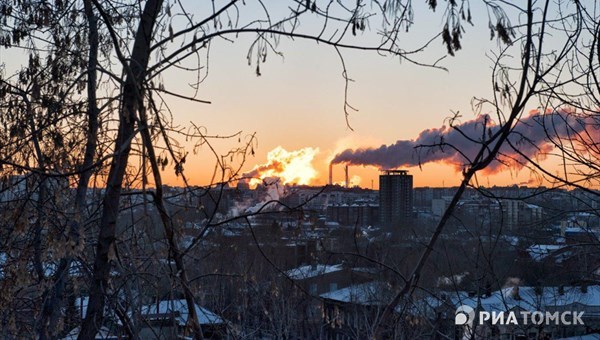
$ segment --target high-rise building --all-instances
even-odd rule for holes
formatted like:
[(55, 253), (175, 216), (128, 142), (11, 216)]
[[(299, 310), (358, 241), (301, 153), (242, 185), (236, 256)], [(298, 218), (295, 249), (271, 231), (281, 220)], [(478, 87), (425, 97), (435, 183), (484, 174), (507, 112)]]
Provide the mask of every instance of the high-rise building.
[(411, 219), (413, 211), (413, 176), (408, 174), (408, 170), (383, 170), (379, 178), (380, 222), (383, 228), (393, 229), (407, 225)]

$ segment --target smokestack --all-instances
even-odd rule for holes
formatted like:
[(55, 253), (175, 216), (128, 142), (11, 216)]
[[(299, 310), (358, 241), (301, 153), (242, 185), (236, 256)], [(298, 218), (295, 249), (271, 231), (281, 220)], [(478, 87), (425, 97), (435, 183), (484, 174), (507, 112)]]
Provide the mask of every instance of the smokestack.
[(349, 179), (348, 170), (348, 166), (346, 163), (345, 168), (345, 187), (348, 188), (349, 186)]
[(333, 167), (333, 165), (332, 161), (329, 165), (329, 185), (332, 185), (333, 184), (332, 175)]

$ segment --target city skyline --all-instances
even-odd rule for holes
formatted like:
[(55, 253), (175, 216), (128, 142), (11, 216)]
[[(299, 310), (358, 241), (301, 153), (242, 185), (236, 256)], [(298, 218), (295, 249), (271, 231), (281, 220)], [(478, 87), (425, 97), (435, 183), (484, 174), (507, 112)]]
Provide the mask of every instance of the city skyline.
[[(460, 123), (476, 119), (478, 114), (490, 114), (490, 109), (473, 110), (473, 98), (491, 98), (494, 93), (491, 78), (492, 56), (504, 47), (495, 38), (490, 40), (490, 32), (476, 27), (486, 27), (488, 18), (483, 4), (475, 3), (472, 8), (474, 27), (466, 25), (461, 49), (451, 58), (439, 38), (418, 56), (420, 62), (431, 63), (444, 56), (439, 64), (449, 71), (399, 61), (395, 58), (357, 51), (342, 51), (349, 78), (354, 80), (348, 84), (348, 102), (359, 111), (349, 110), (348, 127), (344, 113), (344, 81), (340, 59), (335, 49), (319, 46), (313, 42), (281, 40), (279, 46), (282, 56), (271, 55), (266, 63), (261, 64), (261, 73), (258, 77), (253, 66), (249, 66), (246, 57), (252, 40), (239, 37), (239, 43), (214, 42), (212, 50), (222, 58), (211, 61), (210, 72), (198, 90), (202, 99), (211, 100), (210, 106), (173, 98), (172, 105), (175, 122), (183, 126), (193, 122), (206, 128), (207, 133), (213, 135), (228, 135), (242, 130), (242, 141), (256, 132), (257, 143), (252, 156), (247, 157), (243, 172), (268, 163), (268, 154), (279, 147), (293, 153), (310, 147), (316, 150), (312, 164), (316, 174), (309, 184), (326, 185), (329, 161), (338, 153), (348, 148), (376, 147), (392, 144), (399, 140), (414, 140), (423, 131), (448, 126), (448, 119), (458, 112)], [(436, 162), (406, 168), (416, 175), (415, 186), (451, 186), (460, 184), (461, 170), (453, 163)], [(480, 185), (542, 185), (541, 181), (527, 170), (511, 168), (492, 174), (478, 174)], [(194, 185), (207, 185), (212, 178), (213, 159), (206, 147), (196, 155), (188, 155), (185, 167), (188, 178)], [(436, 18), (423, 2), (413, 5), (416, 19), (406, 41), (407, 45), (414, 45), (437, 33), (437, 25), (428, 25), (427, 15)], [(366, 188), (377, 187), (378, 167), (352, 167), (355, 183)], [(190, 92), (183, 79), (194, 81), (193, 75), (188, 79), (176, 76), (163, 78), (166, 87), (186, 93)], [(165, 182), (174, 185), (183, 183), (171, 170), (165, 172)], [(237, 144), (218, 141), (217, 149), (223, 153)], [(560, 160), (545, 160), (544, 167), (560, 169)], [(334, 181), (343, 182), (342, 171), (335, 171)], [(533, 101), (524, 113), (537, 109)]]
[[(122, 0), (38, 1), (0, 1), (0, 210), (3, 224), (0, 230), (0, 332), (3, 338), (243, 339), (569, 339), (573, 336), (594, 337), (600, 330), (600, 129), (600, 7), (579, 1), (506, 1), (318, 0), (262, 1)], [(497, 313), (528, 310), (531, 323), (495, 322)], [(561, 322), (541, 324), (534, 319), (543, 312)], [(559, 310), (582, 319), (576, 324), (558, 317)], [(475, 325), (470, 312), (488, 315)]]
[[(505, 46), (495, 38), (490, 39), (489, 31), (476, 28), (487, 26), (488, 18), (484, 4), (474, 3), (471, 7), (473, 26), (466, 25), (461, 50), (449, 57), (441, 39), (437, 39), (415, 57), (417, 62), (445, 67), (447, 71), (399, 60), (395, 57), (360, 51), (341, 51), (343, 65), (335, 49), (319, 45), (312, 41), (293, 41), (282, 39), (278, 47), (279, 55), (273, 53), (262, 65), (259, 77), (254, 64), (249, 67), (247, 57), (254, 38), (240, 35), (236, 44), (216, 40), (211, 46), (212, 54), (220, 56), (210, 60), (210, 71), (196, 90), (192, 85), (197, 75), (189, 72), (171, 71), (157, 78), (168, 91), (186, 94), (195, 94), (212, 103), (202, 104), (175, 97), (169, 98), (169, 108), (176, 126), (189, 126), (190, 122), (209, 135), (227, 136), (240, 132), (234, 139), (213, 142), (218, 153), (225, 154), (230, 149), (238, 146), (237, 139), (244, 143), (251, 135), (256, 138), (253, 153), (246, 158), (242, 173), (251, 172), (254, 168), (268, 163), (268, 154), (279, 147), (293, 153), (310, 148), (315, 151), (311, 166), (314, 174), (309, 184), (326, 185), (329, 162), (344, 149), (373, 148), (403, 140), (410, 141), (417, 139), (420, 133), (432, 129), (449, 128), (449, 119), (459, 113), (458, 123), (477, 119), (478, 114), (491, 114), (489, 109), (473, 110), (473, 98), (491, 98), (494, 93), (491, 78), (492, 56)], [(420, 165), (401, 166), (415, 175), (415, 187), (439, 187), (460, 185), (461, 169), (456, 163), (439, 161)], [(185, 174), (191, 185), (208, 185), (213, 180), (214, 158), (209, 147), (194, 148), (194, 143), (181, 136), (176, 141), (190, 151), (186, 157)], [(422, 3), (414, 4), (415, 20), (405, 40), (407, 51), (438, 35), (439, 25), (430, 25), (430, 20), (441, 18)], [(527, 170), (516, 168), (506, 168), (492, 174), (478, 174), (479, 185), (549, 185)], [(352, 166), (351, 183), (366, 188), (378, 188), (377, 176), (382, 168), (370, 166)], [(24, 51), (3, 50), (0, 59), (7, 70), (20, 67)], [(165, 185), (185, 185), (172, 166), (167, 166), (163, 172)], [(342, 74), (345, 65), (349, 80), (347, 102), (359, 111), (349, 109), (348, 126), (344, 111), (345, 82)], [(560, 159), (550, 159), (541, 164), (548, 169), (562, 169)], [(334, 174), (334, 182), (343, 182), (343, 173), (337, 170)], [(377, 43), (376, 35), (363, 33), (365, 39)], [(525, 110), (525, 115), (536, 108), (534, 102)]]

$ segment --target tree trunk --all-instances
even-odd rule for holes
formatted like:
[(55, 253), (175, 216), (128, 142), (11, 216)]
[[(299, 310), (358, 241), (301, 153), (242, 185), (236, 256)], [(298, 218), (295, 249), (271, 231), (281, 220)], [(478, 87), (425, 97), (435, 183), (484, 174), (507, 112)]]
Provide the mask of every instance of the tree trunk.
[[(136, 113), (143, 102), (143, 94), (142, 85), (149, 59), (151, 39), (156, 20), (162, 6), (163, 0), (148, 0), (145, 5), (137, 31), (129, 64), (124, 64), (123, 67), (127, 68), (125, 83), (123, 87), (119, 118), (119, 128), (114, 149), (115, 154), (110, 167), (105, 195), (103, 200), (102, 213), (89, 299), (86, 316), (83, 322), (79, 339), (93, 339), (104, 320), (104, 309), (108, 292), (109, 281), (111, 269), (111, 261), (114, 257), (116, 232), (116, 221), (118, 216), (122, 185), (128, 163), (129, 154), (131, 149), (131, 142), (135, 135), (135, 123)], [(124, 58), (120, 62), (125, 63)], [(101, 8), (97, 9), (102, 12)]]

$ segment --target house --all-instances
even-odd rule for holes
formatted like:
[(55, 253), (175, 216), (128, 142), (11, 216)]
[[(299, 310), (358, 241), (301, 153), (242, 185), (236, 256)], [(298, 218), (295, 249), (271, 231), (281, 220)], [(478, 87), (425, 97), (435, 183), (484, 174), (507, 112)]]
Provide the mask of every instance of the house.
[(539, 266), (544, 267), (551, 271), (555, 282), (565, 282), (588, 281), (597, 280), (597, 269), (600, 268), (600, 255), (597, 250), (597, 242), (582, 242), (575, 246), (570, 244), (534, 244), (527, 248), (526, 251), (530, 259)]
[[(139, 337), (142, 339), (159, 339), (163, 340), (180, 339), (191, 335), (191, 329), (188, 323), (188, 309), (186, 300), (182, 299), (180, 300), (163, 300), (153, 304), (141, 306), (139, 315), (141, 319), (138, 327)], [(195, 309), (202, 331), (204, 339), (226, 339), (228, 336), (228, 324), (223, 318), (205, 308), (199, 306), (195, 304)], [(96, 339), (126, 339), (127, 337), (123, 328), (123, 324), (119, 318), (112, 314), (107, 317), (106, 324), (97, 332)], [(85, 318), (89, 297), (76, 298), (75, 304), (82, 319)], [(63, 340), (77, 339), (80, 331), (79, 326), (69, 332)], [(132, 314), (130, 311), (128, 314), (131, 319)]]
[[(359, 338), (364, 339), (372, 338), (374, 334), (374, 326), (387, 304), (392, 299), (395, 289), (387, 283), (379, 281), (374, 281), (353, 285), (334, 291), (329, 292), (321, 295), (323, 301), (322, 330), (322, 337), (325, 339), (355, 339)], [(386, 337), (393, 337), (394, 329), (389, 329)]]
[[(302, 305), (304, 322), (311, 327), (317, 329), (322, 319), (323, 307), (319, 296), (326, 293), (336, 291), (353, 285), (367, 282), (372, 280), (371, 277), (374, 271), (370, 268), (353, 268), (340, 264), (331, 265), (323, 264), (311, 264), (302, 266), (288, 270), (285, 274), (289, 279), (293, 280), (295, 285), (302, 289), (294, 289), (296, 299), (304, 301)], [(307, 292), (312, 298), (306, 297)]]
[[(178, 339), (184, 336), (190, 336), (192, 332), (191, 328), (188, 323), (189, 314), (186, 300), (182, 299), (178, 300), (162, 300), (154, 304), (142, 306), (140, 315), (142, 319), (142, 326), (140, 329), (140, 337), (143, 339)], [(202, 332), (205, 339), (223, 339), (227, 338), (228, 330), (227, 322), (221, 317), (205, 308), (199, 306), (195, 304), (195, 309)]]
[[(444, 292), (436, 296), (432, 296), (416, 301), (411, 312), (416, 315), (429, 320), (428, 324), (436, 326), (445, 325), (445, 336), (452, 338), (458, 337), (467, 329), (462, 326), (446, 327), (454, 324), (455, 312), (459, 306), (468, 306), (477, 311), (487, 312), (492, 315), (497, 314), (514, 312), (516, 319), (516, 324), (494, 324), (488, 320), (481, 323), (475, 313), (475, 339), (552, 339), (585, 335), (600, 330), (600, 286), (562, 287), (541, 287), (515, 286), (506, 288), (480, 296), (468, 294), (462, 291)], [(524, 319), (524, 314), (531, 315), (535, 312), (547, 313), (556, 313), (569, 312), (582, 313), (583, 324), (574, 324), (568, 325), (555, 322), (540, 324), (527, 323)]]
[(323, 264), (314, 264), (310, 265), (306, 265), (291, 269), (285, 272), (286, 276), (293, 280), (307, 292), (311, 295), (316, 297), (322, 294), (344, 288), (354, 284), (371, 281), (372, 270), (368, 268), (353, 268), (345, 266), (342, 264), (331, 265)]

